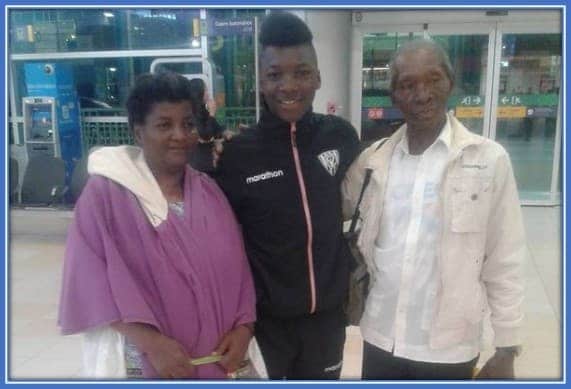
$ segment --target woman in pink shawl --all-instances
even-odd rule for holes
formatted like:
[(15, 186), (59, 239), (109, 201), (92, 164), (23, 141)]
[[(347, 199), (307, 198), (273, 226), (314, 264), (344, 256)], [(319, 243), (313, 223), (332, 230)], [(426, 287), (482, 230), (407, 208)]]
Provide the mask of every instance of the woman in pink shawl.
[[(187, 166), (188, 156), (198, 139), (194, 113), (199, 102), (191, 101), (190, 81), (174, 72), (139, 77), (127, 101), (128, 119), (138, 146), (104, 147), (92, 153), (87, 164), (90, 178), (75, 208), (74, 220), (68, 233), (60, 308), (59, 321), (63, 334), (86, 333), (86, 349), (84, 357), (92, 376), (105, 378), (120, 377), (121, 373), (104, 373), (118, 366), (135, 373), (139, 366), (144, 378), (224, 378), (238, 368), (247, 351), (255, 319), (255, 295), (239, 228), (227, 200), (213, 180)], [(214, 353), (216, 363), (199, 364)]]

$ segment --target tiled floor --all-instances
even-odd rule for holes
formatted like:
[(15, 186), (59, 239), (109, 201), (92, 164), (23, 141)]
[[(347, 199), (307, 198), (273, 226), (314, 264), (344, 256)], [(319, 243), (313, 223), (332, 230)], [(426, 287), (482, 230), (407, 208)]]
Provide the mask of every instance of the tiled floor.
[[(81, 373), (81, 340), (79, 336), (60, 337), (56, 326), (57, 306), (61, 277), (61, 269), (66, 229), (73, 215), (68, 211), (38, 210), (25, 210), (17, 209), (11, 211), (10, 226), (9, 289), (9, 379), (30, 379), (79, 378)], [(516, 377), (523, 379), (560, 379), (562, 375), (561, 364), (561, 279), (562, 269), (560, 208), (524, 207), (524, 213), (530, 251), (530, 256), (527, 268), (526, 315), (524, 353), (516, 361)], [(348, 380), (360, 377), (361, 351), (361, 340), (358, 327), (348, 327), (342, 376)], [(488, 338), (488, 344), (480, 359), (480, 365), (488, 358), (492, 351)]]

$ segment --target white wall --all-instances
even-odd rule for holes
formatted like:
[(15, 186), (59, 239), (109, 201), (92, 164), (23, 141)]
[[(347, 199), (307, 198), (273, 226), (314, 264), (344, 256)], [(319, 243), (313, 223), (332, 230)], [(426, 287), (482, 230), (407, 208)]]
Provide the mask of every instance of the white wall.
[(316, 49), (322, 82), (321, 88), (316, 95), (313, 107), (315, 112), (326, 113), (328, 101), (337, 105), (337, 115), (349, 120), (349, 94), (351, 27), (351, 10), (305, 10), (305, 19), (314, 36), (314, 45)]

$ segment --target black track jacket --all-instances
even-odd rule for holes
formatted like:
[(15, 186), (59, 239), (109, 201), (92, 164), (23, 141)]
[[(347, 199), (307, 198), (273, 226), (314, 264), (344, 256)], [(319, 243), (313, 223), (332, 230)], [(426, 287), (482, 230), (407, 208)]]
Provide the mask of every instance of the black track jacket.
[(355, 129), (346, 121), (338, 117), (307, 112), (298, 123), (290, 124), (265, 111), (257, 125), (226, 143), (215, 178), (226, 194), (242, 226), (246, 250), (253, 273), (257, 296), (258, 314), (276, 317), (292, 317), (338, 307), (344, 302), (347, 291), (350, 257), (349, 250), (342, 236), (341, 196), (340, 189), (342, 180), (349, 166), (359, 152), (359, 142)]

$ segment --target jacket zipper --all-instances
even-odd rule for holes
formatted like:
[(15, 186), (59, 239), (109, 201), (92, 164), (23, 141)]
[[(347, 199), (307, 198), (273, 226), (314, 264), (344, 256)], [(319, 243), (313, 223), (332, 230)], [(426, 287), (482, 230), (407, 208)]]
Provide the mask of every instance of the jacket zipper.
[(302, 173), (296, 138), (296, 125), (292, 122), (290, 126), (292, 151), (300, 190), (306, 223), (307, 231), (307, 256), (309, 275), (309, 279), (311, 299), (310, 312), (312, 315), (315, 311), (316, 307), (316, 294), (313, 261), (313, 253), (312, 246), (313, 238), (311, 216), (307, 197), (307, 193)]

